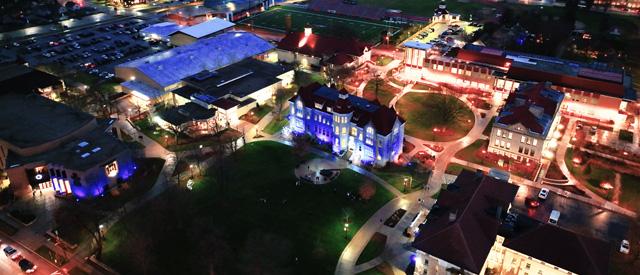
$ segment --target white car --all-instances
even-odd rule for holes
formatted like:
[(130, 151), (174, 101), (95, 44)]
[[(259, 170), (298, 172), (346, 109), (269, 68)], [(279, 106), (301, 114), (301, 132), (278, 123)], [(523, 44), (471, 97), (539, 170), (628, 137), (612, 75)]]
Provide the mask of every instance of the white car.
[(630, 250), (630, 244), (628, 240), (623, 240), (621, 243), (619, 251), (622, 253), (627, 254), (629, 254)]
[(542, 188), (539, 193), (538, 195), (538, 199), (539, 198), (543, 200), (545, 200), (547, 197), (549, 193), (549, 189), (545, 188)]

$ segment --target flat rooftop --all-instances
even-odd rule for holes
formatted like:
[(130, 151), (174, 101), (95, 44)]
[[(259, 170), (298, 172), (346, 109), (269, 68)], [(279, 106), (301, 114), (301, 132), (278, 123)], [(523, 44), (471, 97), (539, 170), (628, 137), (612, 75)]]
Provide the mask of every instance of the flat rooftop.
[(240, 99), (246, 97), (252, 93), (281, 81), (278, 77), (283, 74), (292, 70), (289, 66), (264, 62), (251, 58), (242, 61), (214, 71), (203, 71), (182, 80), (188, 85), (174, 92), (188, 99), (194, 94), (199, 94), (199, 99), (206, 102), (229, 95), (232, 95)]
[(13, 145), (22, 148), (26, 148), (35, 146), (55, 140), (63, 137), (96, 120), (89, 114), (75, 110), (65, 104), (59, 103), (32, 93), (27, 94), (11, 93), (0, 94), (0, 135), (0, 139), (4, 140)]
[(109, 134), (105, 133), (103, 129), (96, 129), (78, 138), (73, 140), (59, 147), (41, 154), (26, 157), (22, 157), (10, 152), (7, 161), (9, 167), (22, 165), (24, 164), (42, 161), (42, 162), (62, 165), (67, 169), (79, 171), (84, 171), (92, 168), (98, 165), (105, 165), (114, 160), (117, 155), (129, 149), (126, 145)]
[(184, 78), (195, 74), (204, 70), (215, 70), (240, 61), (246, 58), (255, 56), (266, 52), (274, 48), (273, 45), (254, 34), (246, 32), (228, 32), (209, 38), (199, 40), (191, 44), (175, 48), (118, 65), (117, 67), (132, 68), (138, 70), (150, 79), (161, 86), (166, 87), (179, 82)]

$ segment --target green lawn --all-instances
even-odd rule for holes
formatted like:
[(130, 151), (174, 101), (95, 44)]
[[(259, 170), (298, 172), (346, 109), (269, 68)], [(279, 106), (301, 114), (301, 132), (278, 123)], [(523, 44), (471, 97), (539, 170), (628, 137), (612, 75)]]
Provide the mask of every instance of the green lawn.
[[(382, 168), (374, 168), (372, 171), (374, 174), (393, 186), (398, 190), (404, 193), (409, 193), (413, 191), (421, 189), (424, 183), (425, 175), (414, 175), (411, 170), (408, 166), (398, 166), (391, 164), (387, 166)], [(405, 189), (404, 185), (405, 179), (409, 179), (407, 178), (412, 178), (410, 188), (409, 186)]]
[[(224, 175), (224, 184), (218, 181), (218, 177), (206, 176), (195, 184), (193, 191), (171, 190), (120, 220), (107, 234), (103, 261), (124, 274), (141, 273), (141, 267), (148, 267), (148, 274), (195, 274), (208, 273), (207, 255), (214, 254), (215, 272), (219, 274), (255, 273), (258, 268), (262, 274), (333, 274), (337, 260), (348, 241), (343, 230), (345, 213), (350, 213), (349, 239), (370, 216), (393, 197), (385, 188), (377, 188), (375, 195), (367, 202), (349, 199), (344, 195), (348, 192), (357, 192), (362, 183), (367, 182), (364, 177), (350, 170), (343, 170), (338, 178), (330, 184), (317, 186), (305, 184), (297, 187), (293, 171), (297, 163), (290, 147), (274, 142), (255, 142), (246, 145), (225, 160)], [(216, 174), (217, 169), (209, 174)]]
[[(424, 0), (420, 1), (396, 0), (359, 0), (357, 4), (383, 7), (389, 9), (398, 9), (410, 14), (428, 17), (431, 17), (441, 0)], [(461, 14), (468, 20), (468, 14), (488, 5), (485, 4), (477, 3), (463, 3), (456, 1), (446, 1), (447, 9), (451, 12)]]
[[(452, 96), (432, 93), (426, 94), (409, 93), (400, 98), (396, 105), (397, 110), (406, 121), (405, 128), (405, 134), (411, 136), (426, 140), (435, 141), (449, 141), (458, 139), (464, 137), (472, 127), (474, 122), (474, 117), (472, 112), (463, 102)], [(461, 110), (457, 120), (452, 123), (444, 123), (443, 115), (440, 107), (447, 99), (450, 105), (450, 109)], [(445, 136), (433, 132), (433, 128), (437, 128), (441, 129), (445, 126), (448, 132)]]
[(624, 207), (630, 209), (634, 211), (640, 211), (640, 177), (630, 175), (626, 174), (622, 174), (621, 176), (622, 192), (619, 199), (620, 199), (619, 203)]
[(295, 71), (295, 81), (294, 79), (295, 84), (299, 86), (299, 87), (303, 87), (315, 82), (317, 82), (321, 84), (325, 84), (327, 81), (323, 74), (318, 72), (313, 73), (309, 73), (302, 71)]
[(388, 106), (389, 103), (393, 98), (396, 94), (400, 92), (400, 90), (392, 86), (385, 82), (378, 83), (378, 93), (376, 97), (375, 90), (375, 85), (374, 81), (369, 81), (365, 87), (363, 92), (363, 96), (365, 99), (372, 100), (376, 99), (383, 105)]
[(265, 12), (249, 18), (239, 21), (239, 23), (246, 24), (267, 29), (282, 31), (286, 31), (286, 19), (287, 15), (291, 15), (291, 31), (302, 32), (307, 24), (311, 25), (315, 34), (323, 35), (340, 36), (353, 35), (358, 39), (365, 42), (374, 43), (381, 41), (381, 32), (389, 30), (395, 31), (400, 28), (378, 21), (371, 21), (363, 19), (341, 17), (336, 15), (317, 13), (304, 9), (284, 6), (277, 6)]
[(267, 105), (261, 105), (261, 106), (253, 108), (244, 115), (239, 118), (242, 120), (244, 120), (254, 124), (256, 124), (265, 116), (270, 112), (273, 110), (273, 106)]
[(241, 133), (235, 130), (228, 128), (222, 130), (213, 136), (205, 136), (196, 138), (192, 138), (186, 135), (181, 133), (176, 144), (175, 134), (169, 131), (163, 129), (152, 123), (147, 119), (143, 119), (135, 122), (134, 123), (144, 134), (158, 143), (165, 148), (171, 151), (176, 152), (192, 150), (199, 148), (200, 146), (209, 147), (218, 144), (220, 136), (226, 136), (241, 135)]
[(392, 62), (394, 59), (390, 57), (386, 56), (378, 56), (376, 62), (377, 65), (380, 66), (385, 66)]
[(289, 121), (286, 117), (286, 116), (289, 112), (289, 108), (287, 108), (282, 111), (282, 119), (278, 120), (275, 119), (275, 118), (268, 123), (263, 130), (266, 133), (272, 135), (280, 131), (287, 125), (288, 125)]
[(473, 171), (476, 169), (455, 163), (449, 163), (446, 168), (445, 173), (448, 174), (455, 175), (459, 175), (462, 171), (464, 169)]
[(483, 135), (490, 136), (491, 134), (492, 127), (495, 122), (496, 116), (492, 117), (490, 121), (487, 125), (485, 129), (483, 131)]
[(468, 161), (473, 163), (480, 164), (484, 164), (483, 160), (479, 157), (476, 154), (477, 151), (483, 148), (487, 148), (488, 144), (488, 140), (479, 140), (481, 139), (477, 140), (473, 143), (461, 150), (456, 153), (455, 156), (456, 158)]
[(604, 181), (612, 182), (614, 179), (614, 171), (602, 168), (594, 165), (590, 165), (583, 169), (583, 166), (575, 166), (572, 160), (573, 158), (573, 148), (567, 148), (565, 156), (565, 161), (568, 169), (584, 186), (600, 196), (605, 199), (610, 200), (611, 198), (609, 193), (600, 187), (600, 183)]
[(357, 260), (356, 264), (360, 264), (365, 263), (379, 256), (384, 250), (386, 242), (387, 237), (383, 234), (376, 232), (369, 241), (362, 252)]

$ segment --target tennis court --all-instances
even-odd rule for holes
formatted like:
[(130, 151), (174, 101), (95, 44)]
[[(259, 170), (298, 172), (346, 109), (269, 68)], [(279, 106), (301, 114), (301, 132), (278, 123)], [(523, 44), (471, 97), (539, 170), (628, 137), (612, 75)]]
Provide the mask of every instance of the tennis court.
[(340, 36), (344, 34), (336, 33), (343, 30), (356, 36), (357, 39), (364, 42), (375, 43), (380, 41), (381, 32), (389, 30), (393, 33), (400, 31), (398, 27), (386, 24), (385, 22), (378, 22), (359, 19), (352, 19), (329, 14), (314, 13), (304, 9), (289, 7), (278, 6), (255, 16), (241, 20), (239, 23), (248, 25), (249, 24), (255, 27), (278, 31), (286, 31), (286, 15), (291, 14), (291, 31), (302, 32), (307, 23), (311, 25), (314, 33), (321, 35)]

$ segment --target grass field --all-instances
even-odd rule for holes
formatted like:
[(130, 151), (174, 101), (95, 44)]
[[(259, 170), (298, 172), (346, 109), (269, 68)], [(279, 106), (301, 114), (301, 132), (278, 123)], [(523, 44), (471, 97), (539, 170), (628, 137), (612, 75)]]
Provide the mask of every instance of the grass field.
[[(405, 128), (405, 134), (411, 136), (426, 140), (435, 141), (449, 141), (458, 139), (464, 137), (472, 127), (474, 123), (474, 116), (471, 110), (461, 101), (450, 95), (434, 94), (430, 93), (426, 94), (422, 93), (409, 93), (401, 97), (396, 104), (396, 109), (406, 121)], [(458, 119), (453, 122), (444, 122), (437, 106), (442, 105), (444, 101), (452, 99), (456, 100), (452, 104), (456, 104), (454, 108), (463, 110)], [(432, 129), (446, 127), (448, 133), (444, 135), (434, 133)]]
[[(374, 196), (368, 201), (347, 198), (347, 192), (357, 193), (361, 184), (368, 181), (362, 176), (350, 170), (343, 170), (334, 182), (324, 185), (297, 184), (293, 171), (297, 164), (290, 147), (274, 142), (254, 142), (246, 145), (225, 160), (229, 165), (225, 170), (226, 183), (222, 184), (214, 177), (205, 176), (204, 180), (196, 182), (192, 191), (173, 192), (169, 191), (126, 216), (110, 229), (106, 237), (103, 258), (107, 264), (124, 274), (209, 274), (208, 262), (211, 256), (215, 259), (213, 272), (217, 274), (256, 274), (255, 270), (260, 269), (260, 274), (332, 274), (341, 253), (348, 241), (369, 218), (376, 211), (394, 196), (384, 188), (377, 188)], [(343, 229), (345, 214), (349, 213), (350, 224), (347, 238)], [(143, 267), (148, 268), (147, 272), (140, 272)]]
[(343, 35), (347, 32), (356, 36), (356, 38), (364, 42), (375, 43), (380, 41), (382, 31), (391, 30), (393, 34), (400, 29), (397, 27), (388, 25), (383, 22), (368, 21), (363, 19), (356, 19), (341, 17), (335, 15), (315, 13), (302, 9), (290, 7), (278, 6), (258, 15), (239, 21), (239, 23), (246, 24), (250, 24), (256, 27), (279, 31), (286, 31), (286, 16), (291, 14), (291, 31), (301, 32), (307, 24), (311, 24), (314, 34), (337, 36)]

